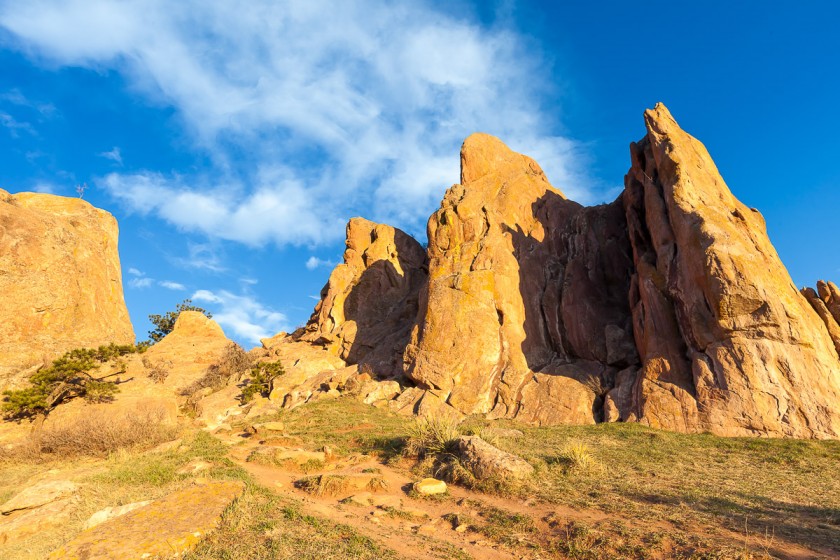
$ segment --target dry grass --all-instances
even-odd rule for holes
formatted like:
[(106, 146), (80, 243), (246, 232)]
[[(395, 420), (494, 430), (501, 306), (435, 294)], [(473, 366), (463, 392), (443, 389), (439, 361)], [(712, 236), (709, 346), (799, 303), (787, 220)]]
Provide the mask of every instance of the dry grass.
[(160, 443), (174, 439), (177, 434), (177, 428), (170, 423), (164, 410), (150, 406), (117, 413), (100, 409), (89, 410), (82, 415), (37, 429), (19, 446), (2, 452), (0, 459), (7, 461), (30, 461), (44, 459), (44, 455), (64, 459), (82, 456), (103, 457), (123, 449), (136, 449), (149, 448)]
[(443, 454), (454, 453), (455, 441), (462, 434), (459, 428), (460, 422), (455, 416), (442, 414), (441, 415), (416, 418), (408, 426), (408, 436), (405, 447), (405, 451), (407, 455), (421, 458)]
[[(499, 495), (532, 498), (568, 511), (589, 512), (605, 520), (594, 522), (562, 515), (530, 540), (544, 558), (761, 558), (783, 555), (790, 544), (814, 549), (813, 557), (840, 557), (840, 548), (836, 536), (840, 528), (840, 442), (747, 438), (721, 438), (706, 434), (682, 434), (659, 431), (635, 424), (602, 424), (591, 426), (531, 427), (512, 422), (489, 422), (471, 417), (457, 428), (480, 435), (484, 427), (520, 429), (525, 435), (516, 439), (500, 437), (494, 443), (497, 447), (524, 457), (538, 469), (535, 477), (520, 488), (499, 490), (472, 486)], [(347, 452), (378, 454), (398, 467), (407, 461), (409, 441), (419, 435), (414, 421), (346, 398), (302, 406), (281, 414), (292, 434), (316, 445), (327, 444)], [(416, 475), (425, 470), (431, 475), (442, 466), (425, 458), (415, 468)], [(448, 442), (455, 430), (438, 429), (424, 432), (446, 434), (419, 441)]]
[(381, 477), (371, 477), (364, 489), (354, 487), (347, 476), (341, 475), (322, 474), (298, 480), (295, 484), (297, 487), (316, 496), (338, 496), (344, 494), (351, 489), (360, 491), (367, 490), (373, 492), (381, 491), (388, 488), (387, 482)]
[(250, 355), (234, 342), (226, 347), (224, 352), (217, 362), (209, 366), (205, 374), (180, 392), (182, 396), (190, 397), (197, 394), (203, 389), (208, 388), (214, 392), (226, 386), (231, 382), (239, 381), (246, 372), (251, 368), (253, 360)]

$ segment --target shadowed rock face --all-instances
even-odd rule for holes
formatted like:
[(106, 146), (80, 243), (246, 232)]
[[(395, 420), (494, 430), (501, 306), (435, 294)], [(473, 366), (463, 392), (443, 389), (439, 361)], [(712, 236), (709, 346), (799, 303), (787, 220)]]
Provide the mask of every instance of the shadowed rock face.
[(770, 243), (762, 216), (734, 199), (703, 145), (680, 129), (664, 105), (645, 112), (646, 136), (631, 146), (631, 164), (622, 194), (611, 204), (582, 208), (549, 184), (539, 165), (490, 136), (478, 133), (466, 139), (461, 152), (461, 183), (450, 188), (428, 224), (428, 262), (410, 237), (398, 244), (398, 230), (360, 220), (350, 221), (345, 263), (334, 271), (309, 324), (290, 338), (320, 344), (347, 363), (371, 362), (390, 372), (400, 351), (405, 375), (436, 402), (445, 403), (460, 413), (516, 418), (538, 424), (637, 421), (656, 427), (687, 432), (710, 431), (720, 435), (760, 435), (810, 437), (840, 437), (840, 290), (828, 282), (800, 294)]
[(0, 389), (12, 386), (26, 376), (26, 368), (41, 364), (77, 347), (93, 347), (112, 342), (123, 344), (133, 343), (135, 339), (123, 295), (120, 264), (117, 248), (118, 227), (112, 215), (79, 199), (32, 193), (11, 194), (0, 189), (0, 344)]
[(418, 294), (427, 277), (427, 259), (423, 247), (410, 236), (397, 229), (360, 218), (352, 218), (348, 224), (344, 262), (335, 268), (321, 294), (321, 299), (307, 325), (292, 335), (293, 340), (321, 345), (348, 364), (368, 364), (378, 376), (389, 377), (401, 373), (401, 355), (417, 312)]

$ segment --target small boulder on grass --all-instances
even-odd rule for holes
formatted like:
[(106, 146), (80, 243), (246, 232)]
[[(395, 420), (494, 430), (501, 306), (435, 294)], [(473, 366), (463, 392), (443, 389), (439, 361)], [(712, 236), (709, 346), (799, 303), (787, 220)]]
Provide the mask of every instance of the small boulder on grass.
[(447, 484), (443, 481), (432, 478), (426, 478), (417, 482), (413, 486), (414, 491), (421, 495), (432, 495), (445, 494), (447, 491)]
[(521, 479), (533, 474), (534, 468), (526, 461), (520, 457), (503, 451), (488, 443), (478, 436), (462, 436), (456, 439), (458, 452), (462, 463), (478, 480), (482, 480), (495, 478), (500, 479)]

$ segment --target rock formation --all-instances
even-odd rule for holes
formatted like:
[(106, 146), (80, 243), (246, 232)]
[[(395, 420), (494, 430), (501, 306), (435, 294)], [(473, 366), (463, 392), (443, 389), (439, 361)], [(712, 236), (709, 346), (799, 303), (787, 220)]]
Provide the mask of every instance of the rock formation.
[(11, 387), (26, 375), (26, 369), (52, 359), (69, 350), (80, 347), (94, 347), (112, 342), (124, 344), (135, 342), (134, 334), (124, 301), (119, 258), (117, 249), (118, 227), (112, 215), (80, 199), (33, 193), (10, 194), (0, 189), (0, 292), (4, 301), (0, 308), (0, 389)]
[(708, 430), (723, 435), (768, 435), (806, 437), (837, 437), (840, 433), (840, 362), (826, 327), (794, 285), (767, 236), (764, 220), (757, 210), (745, 207), (729, 191), (704, 146), (681, 129), (662, 104), (644, 114), (648, 132), (643, 140), (631, 146), (632, 167), (625, 180), (623, 199), (635, 264), (630, 295), (635, 337), (642, 366), (632, 388), (631, 406), (621, 415), (629, 419), (633, 416), (653, 426), (684, 431)]
[(381, 376), (392, 376), (401, 369), (401, 355), (407, 341), (410, 328), (417, 311), (419, 289), (427, 280), (427, 260), (424, 249), (416, 240), (398, 229), (359, 218), (352, 218), (346, 227), (346, 246), (342, 263), (334, 269), (321, 293), (321, 299), (307, 325), (292, 335), (292, 340), (309, 342), (322, 346), (348, 364), (366, 363)]
[(703, 145), (680, 128), (662, 104), (644, 114), (648, 134), (631, 148), (631, 164), (622, 194), (611, 204), (583, 208), (550, 185), (538, 164), (488, 135), (478, 133), (466, 139), (461, 152), (461, 183), (450, 188), (428, 225), (428, 262), (413, 239), (397, 243), (398, 230), (356, 219), (349, 224), (345, 263), (335, 270), (309, 323), (302, 331), (270, 341), (267, 349), (316, 344), (337, 361), (294, 380), (310, 399), (324, 380), (351, 379), (343, 365), (370, 361), (389, 376), (401, 349), (404, 382), (415, 385), (393, 400), (394, 409), (423, 413), (447, 406), (456, 413), (514, 418), (539, 424), (635, 421), (656, 427), (687, 432), (710, 431), (724, 436), (840, 437), (840, 292), (834, 284), (820, 282), (817, 290), (798, 291), (768, 238), (762, 216), (733, 197)]

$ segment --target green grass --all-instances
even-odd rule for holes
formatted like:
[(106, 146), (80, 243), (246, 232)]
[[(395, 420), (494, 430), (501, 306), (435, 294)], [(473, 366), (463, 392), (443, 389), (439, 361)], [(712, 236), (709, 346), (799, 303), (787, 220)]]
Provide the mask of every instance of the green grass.
[[(540, 546), (561, 556), (586, 557), (580, 550), (587, 547), (604, 557), (645, 558), (641, 551), (666, 550), (686, 558), (760, 557), (783, 541), (819, 551), (827, 557), (840, 555), (837, 535), (840, 530), (840, 442), (758, 438), (722, 438), (707, 434), (679, 434), (651, 429), (637, 424), (602, 424), (591, 426), (530, 427), (509, 421), (488, 422), (478, 418), (468, 418), (462, 425), (463, 430), (477, 432), (487, 425), (520, 429), (526, 436), (514, 439), (498, 438), (496, 446), (524, 457), (538, 469), (532, 481), (519, 487), (483, 485), (482, 489), (516, 498), (533, 497), (550, 504), (590, 510), (624, 521), (634, 529), (619, 533), (611, 520), (576, 525), (558, 524), (555, 533), (556, 546), (545, 542)], [(410, 434), (411, 420), (345, 398), (303, 406), (280, 415), (293, 434), (316, 446), (327, 444), (340, 451), (377, 454), (387, 459), (399, 456)], [(748, 533), (765, 545), (744, 545), (743, 538)], [(655, 524), (665, 520), (667, 532)]]
[(348, 526), (334, 523), (301, 513), (296, 505), (263, 488), (250, 486), (243, 496), (225, 514), (220, 527), (201, 542), (193, 552), (184, 556), (184, 560), (207, 560), (286, 559), (319, 560), (324, 559), (395, 560), (399, 557), (392, 551), (378, 545), (370, 539)]

